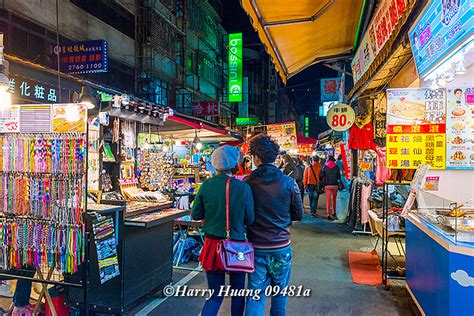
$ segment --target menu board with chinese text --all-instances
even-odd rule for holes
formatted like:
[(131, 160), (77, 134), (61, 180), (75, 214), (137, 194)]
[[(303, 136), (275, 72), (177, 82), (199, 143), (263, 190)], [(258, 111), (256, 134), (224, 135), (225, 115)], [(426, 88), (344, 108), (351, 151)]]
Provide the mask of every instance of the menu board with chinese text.
[(445, 169), (446, 165), (446, 91), (443, 89), (432, 90), (424, 88), (418, 89), (391, 89), (387, 90), (387, 165), (388, 169), (416, 169), (419, 164), (430, 164), (432, 169)]
[(474, 169), (474, 87), (457, 87), (447, 89), (447, 119), (446, 126), (447, 148), (447, 169)]
[(273, 124), (267, 125), (266, 129), (268, 136), (272, 137), (280, 146), (281, 150), (298, 149), (297, 140), (296, 130), (296, 126), (295, 122), (287, 122), (289, 123)]

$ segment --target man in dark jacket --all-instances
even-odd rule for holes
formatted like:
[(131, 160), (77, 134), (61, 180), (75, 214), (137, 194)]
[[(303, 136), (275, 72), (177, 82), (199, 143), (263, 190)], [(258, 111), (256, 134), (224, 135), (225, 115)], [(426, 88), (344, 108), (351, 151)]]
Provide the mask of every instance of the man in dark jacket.
[[(248, 240), (254, 243), (255, 253), (255, 272), (248, 275), (248, 289), (260, 290), (262, 294), (260, 299), (248, 298), (246, 310), (246, 315), (264, 315), (265, 299), (265, 288), (270, 285), (274, 286), (278, 285), (283, 290), (289, 283), (292, 255), (290, 226), (294, 220), (301, 220), (303, 213), (303, 207), (299, 188), (294, 179), (283, 174), (274, 164), (279, 151), (279, 146), (269, 137), (262, 134), (250, 140), (250, 152), (257, 167), (245, 180), (251, 187), (254, 199), (255, 221), (248, 229)], [(288, 296), (283, 295), (272, 296), (271, 315), (285, 315)]]

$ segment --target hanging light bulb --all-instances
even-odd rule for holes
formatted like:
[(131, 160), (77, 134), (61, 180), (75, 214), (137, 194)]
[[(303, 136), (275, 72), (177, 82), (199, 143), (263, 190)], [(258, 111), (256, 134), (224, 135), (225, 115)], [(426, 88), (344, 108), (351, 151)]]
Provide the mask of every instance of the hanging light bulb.
[(200, 139), (197, 134), (197, 131), (195, 131), (195, 137), (193, 141), (193, 144), (195, 148), (199, 151), (201, 150), (203, 146)]
[(79, 110), (78, 106), (75, 104), (70, 104), (65, 107), (65, 117), (66, 121), (71, 122), (75, 122), (79, 120), (80, 119)]
[(8, 90), (8, 88), (2, 88), (4, 87), (0, 88), (0, 111), (4, 111), (10, 108), (11, 106), (11, 94)]

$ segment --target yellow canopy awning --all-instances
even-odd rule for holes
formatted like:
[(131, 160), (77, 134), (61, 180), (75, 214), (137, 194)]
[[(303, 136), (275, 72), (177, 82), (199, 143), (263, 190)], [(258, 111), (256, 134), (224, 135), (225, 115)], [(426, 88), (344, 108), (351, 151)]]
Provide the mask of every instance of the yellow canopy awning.
[(257, 31), (261, 40), (266, 47), (274, 62), (285, 84), (287, 79), (315, 63), (350, 52), (353, 47), (354, 39), (357, 29), (363, 0), (241, 0), (241, 5), (251, 19), (252, 25)]

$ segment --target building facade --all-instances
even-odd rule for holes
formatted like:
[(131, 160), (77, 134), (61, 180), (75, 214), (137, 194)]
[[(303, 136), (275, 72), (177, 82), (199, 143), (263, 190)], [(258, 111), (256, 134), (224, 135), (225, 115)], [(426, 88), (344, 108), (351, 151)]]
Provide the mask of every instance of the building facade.
[[(217, 100), (222, 104), (220, 117), (203, 117), (215, 123), (221, 123), (228, 126), (232, 125), (233, 109), (226, 105), (225, 95), (226, 77), (224, 63), (227, 54), (224, 47), (227, 34), (220, 23), (222, 7), (220, 1), (176, 0), (140, 0), (132, 1), (120, 0), (116, 1), (102, 0), (93, 1), (83, 0), (44, 0), (27, 1), (5, 0), (0, 5), (0, 32), (5, 33), (5, 54), (16, 57), (24, 64), (30, 62), (49, 71), (49, 85), (54, 86), (57, 82), (54, 74), (55, 66), (54, 47), (59, 43), (102, 39), (108, 42), (108, 72), (76, 75), (77, 77), (106, 86), (121, 92), (133, 94), (160, 105), (172, 107), (183, 113), (192, 115), (192, 102), (206, 100)], [(28, 74), (27, 77), (42, 77), (42, 74)], [(67, 84), (67, 79), (63, 78), (62, 85)]]

